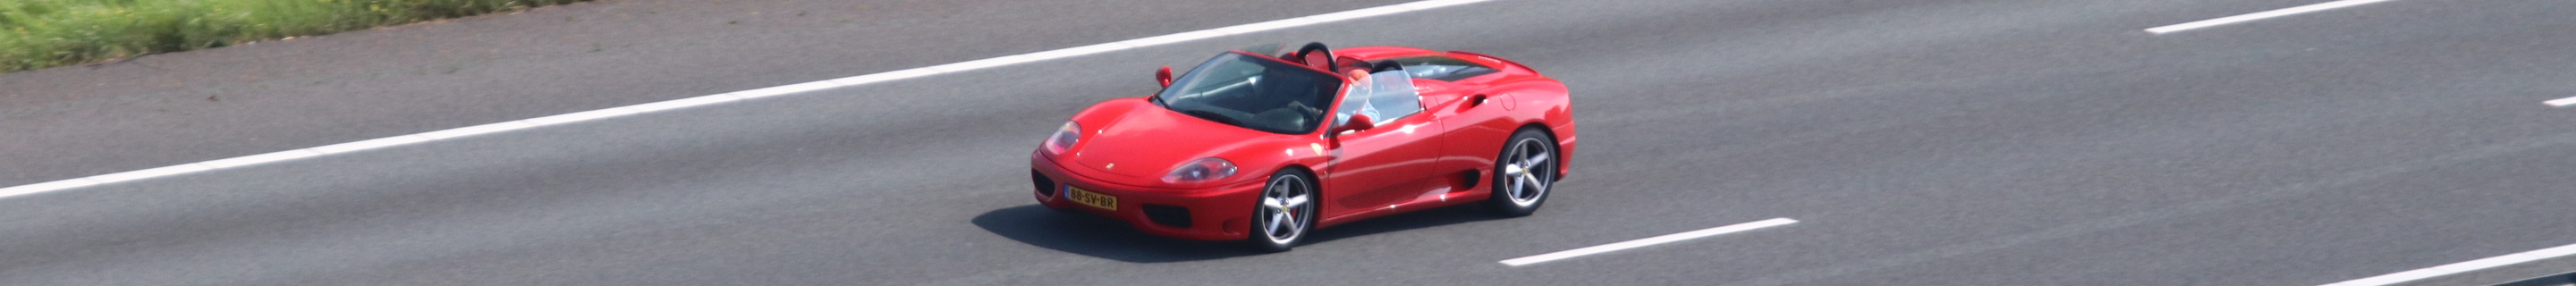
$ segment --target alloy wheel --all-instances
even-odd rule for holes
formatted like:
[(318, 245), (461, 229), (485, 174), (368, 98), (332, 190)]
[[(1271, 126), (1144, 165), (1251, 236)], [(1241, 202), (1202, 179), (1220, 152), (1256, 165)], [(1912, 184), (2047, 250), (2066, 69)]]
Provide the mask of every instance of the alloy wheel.
[(1307, 181), (1296, 175), (1282, 175), (1269, 182), (1262, 196), (1260, 209), (1257, 214), (1264, 219), (1263, 229), (1271, 243), (1278, 244), (1287, 244), (1293, 242), (1305, 233), (1314, 214), (1312, 200), (1315, 189)]
[(1506, 182), (1503, 187), (1512, 203), (1521, 206), (1528, 206), (1538, 203), (1545, 194), (1556, 173), (1550, 160), (1553, 155), (1551, 145), (1536, 138), (1524, 138), (1512, 144), (1511, 149), (1504, 158), (1497, 158), (1504, 161), (1502, 168), (1502, 179)]

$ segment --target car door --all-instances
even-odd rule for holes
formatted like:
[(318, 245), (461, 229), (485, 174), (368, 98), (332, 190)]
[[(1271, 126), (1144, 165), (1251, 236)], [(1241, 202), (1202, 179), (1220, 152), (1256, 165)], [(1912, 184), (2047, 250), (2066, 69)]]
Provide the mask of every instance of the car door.
[(1336, 126), (1344, 125), (1355, 114), (1366, 114), (1377, 126), (1371, 129), (1330, 135), (1337, 146), (1332, 146), (1333, 162), (1323, 176), (1325, 191), (1332, 200), (1331, 204), (1346, 211), (1339, 214), (1381, 209), (1408, 202), (1438, 184), (1430, 178), (1430, 171), (1440, 155), (1440, 125), (1430, 116), (1422, 114), (1421, 103), (1408, 77), (1400, 71), (1385, 71), (1355, 80), (1338, 105), (1333, 122)]
[(1490, 81), (1498, 70), (1487, 65), (1447, 56), (1423, 56), (1391, 60), (1401, 64), (1408, 74), (1419, 79), (1417, 90), (1423, 97), (1433, 99), (1426, 112), (1443, 126), (1441, 158), (1430, 171), (1439, 175), (1470, 173), (1459, 180), (1461, 191), (1483, 189), (1490, 180), (1494, 157), (1499, 154), (1503, 141), (1519, 128), (1510, 119), (1506, 106), (1512, 99), (1510, 95), (1489, 92)]

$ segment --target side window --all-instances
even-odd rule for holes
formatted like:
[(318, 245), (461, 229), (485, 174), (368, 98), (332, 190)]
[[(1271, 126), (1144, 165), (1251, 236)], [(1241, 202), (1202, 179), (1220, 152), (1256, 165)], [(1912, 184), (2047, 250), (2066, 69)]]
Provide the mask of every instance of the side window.
[(1444, 56), (1423, 56), (1417, 57), (1402, 58), (1391, 60), (1402, 66), (1412, 77), (1445, 81), (1454, 81), (1498, 72), (1498, 70), (1463, 60)]
[(1367, 115), (1371, 118), (1380, 118), (1378, 111), (1368, 106), (1372, 89), (1369, 85), (1370, 80), (1364, 78), (1349, 84), (1334, 114), (1333, 126), (1339, 126), (1347, 123), (1350, 117), (1355, 114)]
[(1352, 82), (1335, 113), (1335, 124), (1343, 124), (1354, 114), (1366, 115), (1381, 125), (1422, 111), (1418, 95), (1411, 82), (1411, 78), (1404, 70), (1389, 70), (1375, 73)]

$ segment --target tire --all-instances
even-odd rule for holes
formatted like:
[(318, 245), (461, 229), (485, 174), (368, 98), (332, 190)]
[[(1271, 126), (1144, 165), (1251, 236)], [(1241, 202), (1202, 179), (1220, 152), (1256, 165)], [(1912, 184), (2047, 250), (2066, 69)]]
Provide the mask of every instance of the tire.
[(1287, 251), (1303, 241), (1314, 228), (1318, 206), (1318, 186), (1312, 174), (1298, 169), (1287, 169), (1274, 174), (1256, 200), (1250, 234), (1245, 240), (1254, 250), (1272, 253)]
[(1495, 165), (1489, 186), (1493, 188), (1486, 203), (1496, 214), (1507, 217), (1520, 217), (1532, 214), (1544, 204), (1558, 175), (1557, 145), (1545, 132), (1534, 128), (1525, 128), (1516, 132), (1505, 141), (1501, 153), (1495, 157)]

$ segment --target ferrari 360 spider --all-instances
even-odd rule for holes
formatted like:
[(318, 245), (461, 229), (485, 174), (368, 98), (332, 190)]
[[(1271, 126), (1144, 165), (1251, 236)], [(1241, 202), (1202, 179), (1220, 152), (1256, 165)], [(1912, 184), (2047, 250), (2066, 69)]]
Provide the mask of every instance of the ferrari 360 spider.
[(1285, 252), (1318, 228), (1407, 211), (1479, 202), (1502, 216), (1525, 216), (1537, 211), (1552, 193), (1551, 186), (1567, 174), (1567, 159), (1577, 146), (1576, 127), (1566, 86), (1519, 63), (1477, 53), (1398, 47), (1363, 47), (1331, 49), (1317, 42), (1292, 50), (1273, 45), (1222, 52), (1175, 79), (1167, 66), (1156, 74), (1164, 89), (1149, 96), (1108, 100), (1083, 109), (1042, 141), (1030, 157), (1035, 200), (1052, 209), (1103, 215), (1129, 222), (1146, 233), (1196, 240), (1243, 240), (1260, 250)]

